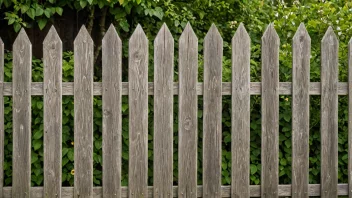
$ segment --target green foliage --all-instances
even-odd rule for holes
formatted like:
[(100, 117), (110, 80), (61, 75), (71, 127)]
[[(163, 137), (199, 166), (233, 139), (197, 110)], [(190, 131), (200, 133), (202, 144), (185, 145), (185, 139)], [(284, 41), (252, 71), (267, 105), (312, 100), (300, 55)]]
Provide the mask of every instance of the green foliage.
[[(244, 23), (251, 38), (251, 82), (257, 82), (261, 81), (261, 37), (268, 23), (273, 22), (280, 37), (280, 81), (285, 82), (291, 81), (292, 59), (292, 39), (300, 22), (304, 22), (312, 40), (310, 77), (312, 82), (320, 82), (320, 42), (328, 26), (332, 26), (339, 39), (339, 81), (347, 81), (347, 45), (352, 33), (350, 22), (352, 18), (352, 3), (341, 0), (323, 2), (316, 0), (307, 1), (303, 4), (296, 1), (287, 4), (279, 3), (268, 3), (261, 0), (247, 1), (243, 0), (221, 1), (211, 1), (199, 0), (190, 2), (178, 0), (173, 1), (121, 0), (90, 0), (84, 1), (52, 0), (39, 3), (35, 1), (18, 1), (0, 0), (7, 9), (5, 13), (9, 24), (18, 30), (17, 24), (25, 26), (31, 21), (19, 13), (26, 14), (31, 19), (39, 21), (44, 18), (48, 21), (53, 19), (54, 14), (61, 15), (69, 7), (76, 10), (109, 7), (109, 16), (115, 25), (123, 41), (124, 62), (123, 69), (123, 81), (127, 81), (127, 69), (128, 39), (137, 23), (141, 24), (149, 39), (150, 52), (153, 52), (153, 41), (163, 22), (168, 25), (175, 39), (175, 82), (178, 78), (177, 68), (178, 44), (178, 39), (186, 23), (190, 21), (193, 28), (199, 39), (199, 81), (203, 81), (203, 39), (212, 23), (216, 24), (224, 40), (223, 75), (223, 82), (231, 82), (231, 39), (240, 22)], [(291, 96), (280, 96), (279, 167), (280, 184), (291, 183), (292, 146), (291, 141), (292, 134), (291, 121)], [(43, 185), (43, 174), (42, 170), (43, 162), (43, 125), (42, 121), (43, 111), (42, 97), (35, 96), (32, 100), (32, 185)], [(73, 152), (74, 148), (73, 129), (73, 110), (74, 102), (72, 96), (63, 96), (63, 185), (73, 185)], [(251, 123), (250, 180), (251, 184), (260, 184), (261, 158), (261, 96), (251, 96)], [(311, 96), (310, 103), (310, 172), (309, 183), (320, 183), (320, 96)], [(222, 156), (222, 185), (229, 185), (231, 181), (231, 97), (223, 96), (222, 129), (223, 133)], [(346, 183), (348, 175), (347, 170), (347, 121), (348, 117), (346, 96), (339, 96), (339, 182)], [(101, 185), (102, 172), (101, 137), (102, 118), (101, 111), (101, 97), (94, 97), (94, 185)], [(11, 185), (12, 125), (12, 104), (11, 97), (5, 97), (5, 185)], [(128, 185), (128, 97), (124, 95), (122, 106), (122, 161), (122, 185)], [(202, 97), (198, 99), (199, 136), (198, 183), (202, 184), (202, 118), (203, 108)], [(175, 95), (174, 116), (174, 181), (177, 186), (178, 165), (177, 161), (178, 123), (177, 109), (178, 99)], [(63, 60), (63, 78), (64, 82), (73, 81), (73, 52), (65, 52)], [(149, 163), (153, 164), (153, 97), (149, 96), (149, 139), (148, 143)], [(33, 81), (42, 81), (42, 60), (33, 59)], [(5, 58), (5, 73), (6, 81), (11, 81), (11, 56), (9, 52)], [(149, 81), (153, 81), (153, 53), (150, 54)], [(149, 185), (152, 185), (152, 166), (149, 166)], [(101, 81), (97, 72), (94, 81)], [(38, 5), (42, 10), (37, 11)], [(50, 12), (44, 13), (48, 8)]]

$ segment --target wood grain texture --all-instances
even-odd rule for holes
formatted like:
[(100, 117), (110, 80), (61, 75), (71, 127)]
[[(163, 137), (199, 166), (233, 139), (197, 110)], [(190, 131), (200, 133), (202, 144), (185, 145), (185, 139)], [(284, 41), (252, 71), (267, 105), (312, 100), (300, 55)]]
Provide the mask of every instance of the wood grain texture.
[[(285, 197), (292, 196), (292, 192), (291, 185), (278, 185), (278, 195), (281, 197)], [(308, 189), (308, 196), (321, 196), (320, 190), (321, 188), (320, 184), (309, 184)], [(30, 192), (32, 198), (45, 198), (43, 195), (43, 187), (31, 187)], [(62, 187), (62, 194), (61, 198), (73, 198), (74, 187)], [(260, 191), (261, 187), (260, 185), (251, 185), (249, 189), (250, 189), (250, 197), (260, 197), (261, 195)], [(344, 196), (348, 195), (348, 184), (337, 184), (337, 191), (339, 196)], [(221, 186), (221, 197), (231, 198), (231, 186)], [(102, 187), (93, 187), (93, 198), (103, 198)], [(3, 187), (4, 194), (3, 198), (12, 198), (12, 187)], [(128, 198), (128, 187), (121, 187), (121, 198)], [(197, 197), (202, 197), (203, 193), (203, 186), (197, 186)], [(153, 186), (148, 186), (148, 193), (147, 197), (152, 198), (154, 195), (153, 190)], [(178, 197), (178, 187), (173, 185), (173, 197)]]
[(203, 197), (208, 198), (212, 198), (221, 197), (221, 163), (222, 123), (222, 96), (221, 92), (222, 78), (222, 67), (223, 45), (223, 40), (215, 25), (213, 23), (204, 40), (204, 76), (203, 119), (203, 187), (204, 185)]
[(12, 182), (13, 190), (12, 198), (29, 198), (30, 196), (29, 192), (31, 183), (31, 92), (31, 73), (32, 51), (32, 47), (28, 37), (24, 29), (21, 30), (13, 45), (13, 162)]
[(321, 197), (326, 198), (337, 197), (338, 169), (338, 97), (337, 93), (338, 71), (338, 41), (336, 36), (331, 27), (329, 27), (321, 42), (321, 91), (322, 89), (321, 98), (321, 169), (321, 191), (322, 189)]
[(236, 198), (249, 197), (250, 193), (249, 185), (250, 163), (250, 38), (243, 24), (241, 23), (234, 36), (232, 39), (232, 100), (231, 126), (232, 124), (231, 133), (232, 140), (231, 143), (232, 163), (231, 186), (231, 193), (232, 197)]
[(279, 133), (279, 60), (279, 38), (274, 28), (274, 24), (270, 24), (266, 30), (262, 38), (262, 69), (261, 73), (262, 81), (262, 105), (261, 103), (262, 111), (262, 142), (261, 162), (262, 166), (261, 171), (261, 197), (278, 197), (278, 169), (279, 147), (278, 143)]
[(154, 198), (161, 198), (172, 197), (173, 177), (173, 98), (173, 90), (174, 68), (174, 39), (165, 23), (161, 28), (154, 42), (154, 84), (155, 82), (154, 91), (154, 166), (154, 172), (153, 176), (154, 180), (153, 184), (154, 186)]
[(103, 122), (103, 135), (102, 139), (103, 159), (103, 198), (121, 197), (121, 160), (122, 140), (121, 142), (122, 134), (122, 119), (121, 104), (122, 100), (121, 96), (122, 78), (122, 43), (113, 25), (111, 25), (103, 39), (102, 44), (102, 86), (103, 90), (102, 94)]
[(178, 182), (179, 186), (178, 193), (178, 197), (197, 197), (197, 141), (198, 143), (197, 134), (197, 111), (198, 107), (196, 87), (197, 86), (198, 68), (198, 40), (189, 23), (188, 22), (179, 40), (179, 115), (179, 133), (178, 156)]
[(74, 198), (80, 198), (84, 197), (86, 198), (93, 197), (93, 51), (94, 49), (92, 40), (88, 32), (84, 26), (82, 26), (74, 42), (74, 103), (75, 101), (74, 110), (74, 140), (75, 144), (74, 149), (74, 167), (75, 171), (74, 184)]
[(349, 198), (352, 198), (352, 38), (351, 38), (348, 45), (348, 88), (349, 92), (348, 95), (348, 172), (349, 194)]
[(141, 26), (139, 24), (129, 40), (129, 66), (128, 70), (129, 88), (129, 176), (129, 197), (136, 198), (140, 198), (147, 197), (148, 160), (148, 40)]
[(44, 193), (45, 197), (61, 197), (62, 169), (62, 85), (62, 43), (53, 25), (47, 35), (43, 43), (43, 54), (44, 76), (44, 150)]
[(5, 147), (4, 142), (5, 135), (4, 126), (4, 98), (3, 94), (4, 84), (4, 44), (1, 38), (0, 39), (0, 197), (4, 196), (3, 195), (4, 175), (4, 151)]
[[(279, 82), (279, 95), (292, 95), (292, 82)], [(37, 96), (43, 95), (43, 82), (32, 82), (31, 87), (31, 95), (39, 95)], [(310, 82), (309, 89), (309, 95), (321, 95), (321, 82)], [(73, 88), (75, 83), (71, 82), (62, 82), (62, 89), (63, 95), (73, 95), (74, 93)], [(250, 82), (250, 95), (261, 95), (261, 82)], [(338, 86), (338, 95), (348, 95), (348, 82), (339, 82), (337, 86)], [(222, 95), (231, 95), (232, 91), (231, 92), (232, 82), (222, 82)], [(99, 96), (102, 95), (102, 82), (93, 82), (93, 95)], [(4, 96), (12, 96), (12, 82), (4, 82), (4, 88), (3, 92)], [(197, 95), (203, 95), (204, 92), (203, 87), (204, 87), (202, 82), (197, 82), (196, 89)], [(127, 82), (122, 82), (122, 95), (129, 95), (128, 91), (129, 83)], [(148, 95), (154, 95), (154, 82), (148, 82)], [(179, 95), (179, 83), (174, 81), (173, 86), (173, 95)]]
[(309, 94), (310, 72), (310, 56), (311, 40), (305, 27), (302, 23), (298, 29), (293, 39), (293, 47), (292, 86), (293, 90), (292, 97), (292, 166), (292, 196), (295, 198), (304, 197), (308, 198), (309, 165)]

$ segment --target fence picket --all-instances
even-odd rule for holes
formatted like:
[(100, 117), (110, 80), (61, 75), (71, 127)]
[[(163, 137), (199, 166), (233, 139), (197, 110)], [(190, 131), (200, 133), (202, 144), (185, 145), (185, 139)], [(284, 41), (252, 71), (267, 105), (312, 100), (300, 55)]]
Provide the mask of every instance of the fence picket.
[(111, 25), (104, 37), (102, 43), (102, 84), (103, 90), (102, 94), (103, 116), (103, 142), (102, 146), (103, 152), (103, 198), (116, 197), (121, 197), (121, 160), (122, 140), (121, 142), (122, 130), (121, 94), (122, 84), (122, 43), (113, 25)]
[(3, 95), (4, 86), (3, 81), (4, 83), (4, 44), (1, 38), (0, 39), (0, 197), (3, 197), (4, 174), (4, 149), (4, 140), (5, 136), (4, 125), (5, 121), (4, 120), (4, 93)]
[(292, 193), (293, 197), (308, 197), (309, 162), (309, 103), (310, 61), (310, 38), (304, 24), (301, 24), (298, 29), (293, 39), (293, 46), (292, 87), (292, 139)]
[(31, 73), (32, 51), (32, 47), (29, 39), (24, 29), (21, 30), (13, 45), (13, 163), (12, 184), (13, 188), (12, 195), (13, 198), (30, 198), (31, 173)]
[(174, 40), (166, 24), (164, 24), (160, 30), (154, 42), (154, 80), (155, 84), (154, 89), (154, 160), (154, 181), (153, 183), (154, 187), (154, 197), (172, 197), (173, 177), (173, 89), (174, 67)]
[(138, 25), (131, 37), (129, 43), (129, 67), (128, 71), (129, 87), (129, 183), (129, 197), (137, 197), (135, 198), (147, 197), (148, 159), (148, 40), (141, 26)]
[(198, 40), (189, 23), (188, 22), (179, 40), (179, 128), (178, 163), (179, 173), (178, 182), (179, 186), (178, 193), (178, 197), (197, 197), (197, 151), (198, 145), (197, 132), (197, 111), (198, 107), (196, 87), (197, 86), (198, 64)]
[(74, 167), (75, 171), (74, 184), (75, 187), (74, 192), (74, 198), (93, 197), (93, 51), (94, 49), (92, 40), (86, 28), (82, 26), (74, 42), (74, 100), (75, 104), (74, 109), (74, 140), (75, 144), (74, 149), (74, 161), (75, 159)]
[(321, 192), (321, 197), (324, 198), (337, 197), (338, 167), (338, 97), (337, 93), (338, 73), (338, 40), (333, 30), (330, 26), (322, 39), (321, 46), (321, 91), (322, 89), (321, 98)]
[(278, 143), (279, 133), (279, 119), (278, 121), (279, 113), (279, 49), (279, 38), (272, 23), (267, 28), (262, 38), (262, 102), (261, 106), (262, 110), (262, 146), (261, 161), (262, 165), (261, 174), (261, 197), (278, 197), (278, 169), (279, 147)]
[(222, 123), (222, 68), (223, 42), (221, 36), (214, 24), (213, 23), (204, 40), (204, 96), (203, 101), (204, 103), (203, 116), (203, 182), (204, 188), (203, 197), (213, 197), (211, 198), (221, 197), (221, 163)]
[(231, 146), (232, 158), (232, 172), (231, 193), (232, 197), (249, 197), (250, 195), (249, 183), (250, 153), (250, 38), (243, 24), (241, 23), (232, 39), (232, 111), (231, 115), (232, 121), (232, 136)]
[(349, 172), (348, 177), (349, 191), (348, 189), (349, 198), (352, 198), (352, 38), (351, 38), (348, 45), (348, 91), (349, 89), (348, 98), (348, 109), (349, 107), (348, 114), (348, 174)]
[(45, 197), (61, 197), (62, 169), (62, 43), (53, 25), (47, 35), (43, 43), (43, 53), (44, 75), (44, 142), (44, 193)]

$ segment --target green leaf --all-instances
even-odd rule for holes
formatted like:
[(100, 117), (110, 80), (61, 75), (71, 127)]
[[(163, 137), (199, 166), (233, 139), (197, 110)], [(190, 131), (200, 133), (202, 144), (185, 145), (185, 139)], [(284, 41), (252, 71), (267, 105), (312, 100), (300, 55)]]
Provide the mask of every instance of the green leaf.
[(31, 8), (26, 12), (29, 17), (34, 20), (35, 16), (35, 10), (32, 8)]
[(17, 32), (21, 29), (21, 25), (20, 24), (16, 22), (14, 25), (14, 29), (16, 33)]
[(23, 14), (27, 12), (30, 7), (27, 5), (22, 5), (21, 8), (21, 13)]
[(98, 140), (99, 141), (95, 141), (95, 148), (97, 149), (101, 149), (102, 147), (102, 142)]
[(41, 102), (37, 102), (37, 107), (38, 109), (42, 109), (43, 107), (43, 102), (39, 101)]
[(252, 164), (250, 166), (251, 175), (255, 174), (257, 171), (258, 170), (256, 165)]
[(33, 142), (33, 146), (34, 150), (37, 150), (42, 147), (43, 142), (41, 141), (43, 140), (34, 140)]
[(36, 13), (35, 14), (36, 16), (40, 16), (43, 15), (44, 11), (39, 5), (36, 9)]
[(87, 0), (90, 5), (92, 5), (93, 1), (94, 0)]
[(125, 20), (126, 21), (121, 21), (119, 24), (122, 29), (126, 32), (130, 31), (129, 30), (129, 25), (127, 21)]
[(121, 6), (124, 2), (124, 0), (118, 0)]
[(38, 25), (41, 31), (43, 28), (44, 28), (47, 22), (47, 19), (46, 18), (42, 18), (38, 20)]
[(74, 153), (73, 149), (70, 149), (67, 154), (67, 156), (70, 161), (74, 161)]
[(86, 7), (87, 3), (86, 1), (82, 0), (80, 1), (80, 5), (82, 9)]
[(15, 18), (9, 18), (8, 23), (8, 25), (10, 25), (14, 23), (15, 22)]
[(47, 18), (50, 18), (51, 14), (51, 10), (48, 8), (46, 9), (45, 9), (44, 13)]
[(43, 134), (44, 133), (40, 130), (36, 130), (34, 133), (32, 138), (35, 140), (42, 138)]

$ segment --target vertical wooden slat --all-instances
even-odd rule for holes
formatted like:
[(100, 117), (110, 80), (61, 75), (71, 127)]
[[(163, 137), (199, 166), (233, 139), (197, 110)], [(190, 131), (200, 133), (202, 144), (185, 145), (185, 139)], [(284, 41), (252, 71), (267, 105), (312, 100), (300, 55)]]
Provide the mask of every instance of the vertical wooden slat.
[(213, 23), (204, 40), (204, 92), (203, 127), (203, 197), (210, 198), (221, 197), (221, 157), (222, 129), (222, 68), (223, 42), (221, 36), (214, 24)]
[(352, 38), (351, 38), (348, 45), (348, 113), (349, 111), (348, 116), (348, 180), (349, 188), (348, 195), (349, 193), (349, 198), (352, 198)]
[(292, 197), (308, 197), (309, 164), (309, 97), (310, 67), (310, 38), (303, 22), (299, 27), (293, 39), (293, 57), (292, 92), (292, 158)]
[(165, 23), (160, 30), (154, 42), (154, 110), (154, 175), (153, 173), (154, 181), (153, 183), (154, 187), (154, 197), (162, 198), (165, 197), (173, 197), (173, 118), (173, 95), (174, 61), (174, 39)]
[(74, 157), (75, 161), (74, 166), (75, 170), (74, 183), (74, 198), (93, 197), (93, 48), (93, 42), (88, 32), (84, 26), (82, 26), (74, 42), (74, 103), (75, 101), (74, 110), (74, 140), (75, 144), (74, 149)]
[(103, 153), (103, 198), (117, 197), (121, 197), (121, 156), (122, 144), (121, 140), (122, 130), (121, 122), (122, 118), (121, 106), (122, 72), (122, 43), (113, 25), (111, 25), (103, 39), (102, 44), (102, 84), (103, 90), (102, 94), (103, 110), (103, 147), (102, 145)]
[(250, 38), (243, 24), (241, 23), (234, 36), (232, 39), (232, 117), (232, 140), (231, 144), (232, 160), (232, 173), (231, 194), (233, 198), (250, 197), (249, 184), (250, 151)]
[(53, 25), (47, 35), (43, 43), (44, 80), (44, 197), (61, 197), (61, 190), (62, 176), (61, 172), (62, 168), (62, 95), (62, 43)]
[(196, 89), (198, 72), (198, 40), (189, 23), (188, 22), (179, 40), (179, 125), (178, 166), (179, 170), (178, 175), (178, 183), (179, 187), (178, 192), (178, 197), (197, 197), (197, 132), (197, 104), (198, 106)]
[(0, 39), (0, 197), (3, 197), (4, 174), (4, 140), (5, 136), (4, 125), (4, 97), (3, 93), (4, 71), (4, 44), (1, 38)]
[(274, 24), (270, 24), (266, 30), (262, 38), (262, 89), (262, 145), (261, 161), (262, 165), (261, 174), (261, 197), (278, 197), (278, 168), (279, 146), (278, 144), (279, 132), (279, 90), (279, 38), (274, 28)]
[(29, 39), (23, 28), (21, 30), (13, 45), (13, 163), (12, 184), (13, 188), (12, 193), (12, 198), (27, 198), (30, 196), (31, 174), (31, 73), (32, 51), (32, 47)]
[(129, 183), (129, 197), (134, 197), (138, 198), (147, 197), (148, 158), (148, 40), (141, 26), (139, 24), (130, 39), (129, 44), (129, 67), (128, 71), (129, 85)]
[(321, 42), (321, 91), (322, 89), (321, 98), (321, 197), (326, 198), (337, 197), (338, 167), (338, 97), (337, 93), (338, 73), (338, 41), (336, 36), (331, 27), (329, 27)]

